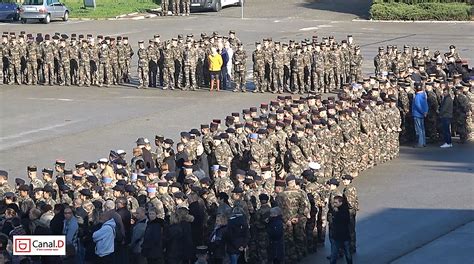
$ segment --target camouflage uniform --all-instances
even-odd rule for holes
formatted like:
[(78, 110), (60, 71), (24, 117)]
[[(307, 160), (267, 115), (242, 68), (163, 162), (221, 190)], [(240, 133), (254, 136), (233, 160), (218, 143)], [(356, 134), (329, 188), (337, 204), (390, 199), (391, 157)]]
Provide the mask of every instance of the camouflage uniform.
[(138, 59), (138, 70), (139, 82), (139, 86), (138, 88), (148, 87), (149, 79), (148, 81), (149, 76), (148, 72), (149, 68), (148, 69), (149, 64), (149, 60), (148, 51), (145, 49), (140, 49), (137, 51)]
[(109, 46), (109, 51), (110, 71), (110, 77), (108, 81), (109, 84), (113, 84), (115, 85), (119, 83), (120, 73), (119, 61), (118, 56), (118, 47), (114, 44)]
[(79, 51), (80, 47), (75, 43), (75, 40), (73, 40), (69, 47), (70, 61), (70, 76), (71, 84), (76, 85), (78, 85), (80, 81), (79, 78)]
[[(388, 59), (386, 55), (385, 54), (381, 54), (379, 53), (374, 57), (375, 75), (377, 76), (381, 76), (383, 71), (388, 71)], [(383, 49), (379, 49), (379, 51), (383, 51)]]
[(99, 50), (99, 58), (98, 79), (98, 83), (100, 87), (104, 84), (108, 85), (112, 82), (112, 77), (110, 71), (110, 60), (109, 56), (110, 54), (110, 50), (108, 46), (102, 45)]
[(38, 46), (35, 41), (30, 41), (32, 42), (29, 42), (26, 49), (27, 55), (27, 75), (28, 83), (29, 85), (38, 83), (38, 75), (37, 77), (38, 69), (38, 60), (40, 56), (40, 51)]
[(151, 199), (147, 199), (147, 208), (155, 208), (157, 211), (157, 218), (165, 220), (165, 211), (164, 206), (161, 200), (156, 196), (152, 198)]
[(252, 57), (253, 63), (253, 73), (255, 88), (254, 92), (259, 92), (263, 93), (265, 88), (266, 88), (265, 77), (265, 54), (263, 50), (255, 50), (253, 53)]
[(198, 55), (196, 49), (192, 47), (188, 48), (189, 47), (186, 47), (183, 52), (184, 75), (185, 83), (185, 90), (189, 89), (193, 89), (194, 91), (197, 87), (196, 78), (196, 68)]
[(351, 240), (350, 241), (350, 247), (352, 251), (356, 251), (356, 236), (355, 227), (356, 213), (359, 209), (359, 205), (357, 191), (355, 187), (350, 184), (343, 189), (343, 196), (346, 200), (348, 204), (349, 208), (350, 218), (349, 231)]
[(300, 53), (296, 53), (292, 60), (291, 66), (293, 83), (292, 85), (293, 89), (292, 93), (298, 93), (302, 94), (304, 91), (304, 59), (302, 54)]
[(69, 85), (71, 81), (70, 76), (70, 57), (69, 48), (66, 46), (60, 46), (58, 52), (59, 50), (59, 73), (60, 85)]
[(273, 57), (272, 61), (273, 63), (272, 67), (273, 75), (273, 92), (275, 92), (282, 93), (283, 91), (284, 81), (283, 83), (284, 75), (284, 59), (285, 53), (281, 50), (275, 50), (273, 53)]
[(22, 83), (21, 78), (21, 49), (17, 42), (12, 42), (10, 46), (9, 53), (10, 51), (9, 58), (9, 83), (10, 85), (15, 83), (20, 84)]
[(470, 115), (471, 111), (469, 100), (467, 96), (461, 91), (463, 90), (458, 90), (455, 98), (453, 104), (453, 123), (455, 123), (456, 131), (459, 135), (461, 143), (465, 143), (468, 139), (469, 131), (469, 127), (467, 122)]
[(234, 71), (234, 75), (235, 87), (234, 91), (240, 91), (245, 92), (246, 90), (246, 66), (247, 56), (245, 50), (241, 49), (243, 50), (238, 49), (234, 54), (232, 59), (233, 61)]
[(313, 90), (311, 91), (319, 93), (323, 92), (324, 86), (324, 56), (322, 52), (323, 51), (316, 51), (313, 53), (312, 66), (312, 74), (313, 86), (312, 84)]
[(90, 66), (90, 52), (89, 48), (87, 44), (79, 49), (78, 57), (79, 67), (79, 86), (86, 85), (86, 86), (90, 86), (91, 82), (91, 78), (90, 73), (91, 75)]
[(175, 85), (175, 66), (173, 54), (173, 50), (169, 48), (165, 48), (163, 51), (163, 89), (168, 89), (166, 88), (174, 89)]

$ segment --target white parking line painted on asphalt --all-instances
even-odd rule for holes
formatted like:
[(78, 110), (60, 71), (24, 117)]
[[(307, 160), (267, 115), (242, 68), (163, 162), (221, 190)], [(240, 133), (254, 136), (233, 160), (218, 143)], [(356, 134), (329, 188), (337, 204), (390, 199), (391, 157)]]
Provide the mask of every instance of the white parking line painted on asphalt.
[(17, 134), (1, 137), (0, 138), (0, 142), (2, 142), (8, 140), (20, 138), (33, 134), (40, 133), (38, 132), (49, 131), (58, 128), (73, 124), (81, 121), (83, 120), (74, 120), (76, 121), (71, 121), (60, 123), (61, 124), (52, 125), (40, 128), (22, 132)]
[(319, 28), (317, 27), (305, 27), (307, 28), (302, 28), (298, 30), (300, 31), (307, 31), (316, 30)]
[(47, 101), (58, 101), (71, 102), (75, 101), (75, 100), (67, 98), (35, 98), (31, 97), (26, 99), (30, 100), (34, 100)]

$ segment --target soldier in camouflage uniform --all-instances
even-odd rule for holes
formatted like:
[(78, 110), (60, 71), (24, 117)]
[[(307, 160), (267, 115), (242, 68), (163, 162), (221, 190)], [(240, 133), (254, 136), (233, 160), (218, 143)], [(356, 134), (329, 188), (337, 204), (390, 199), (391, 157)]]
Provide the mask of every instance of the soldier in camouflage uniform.
[(355, 228), (356, 214), (359, 209), (359, 203), (358, 199), (357, 190), (352, 184), (353, 177), (349, 175), (345, 175), (342, 177), (342, 181), (345, 186), (342, 193), (344, 198), (347, 202), (349, 208), (350, 220), (349, 231), (351, 240), (350, 241), (350, 249), (352, 253), (356, 253), (356, 237)]
[(301, 47), (298, 46), (296, 49), (296, 53), (295, 53), (293, 58), (292, 59), (291, 66), (293, 83), (292, 85), (293, 89), (292, 93), (298, 93), (303, 94), (304, 90), (304, 59), (302, 53)]
[(174, 87), (178, 89), (182, 89), (183, 81), (183, 46), (181, 42), (180, 41), (182, 40), (182, 36), (178, 34), (178, 39), (172, 39), (172, 46), (171, 46), (173, 53), (174, 65), (175, 69), (174, 74), (174, 79), (175, 83), (173, 83), (173, 87)]
[(318, 43), (315, 44), (315, 49), (313, 53), (312, 64), (311, 68), (312, 72), (312, 92), (322, 93), (324, 88), (324, 56), (321, 50), (321, 45)]
[(259, 92), (264, 93), (266, 87), (265, 78), (265, 53), (262, 49), (261, 45), (258, 41), (254, 44), (256, 45), (256, 49), (253, 53), (252, 55), (253, 67), (253, 73), (255, 88), (254, 93)]
[[(159, 78), (158, 73), (158, 69), (159, 51), (155, 44), (154, 40), (149, 40), (149, 44), (147, 48), (146, 47), (146, 52), (148, 56), (148, 83), (147, 87), (152, 87), (156, 88), (157, 86), (157, 79)], [(138, 56), (139, 56), (140, 59), (140, 53)]]
[(0, 85), (1, 85), (7, 82), (8, 76), (8, 64), (9, 50), (8, 35), (3, 33), (2, 37), (2, 41), (0, 44)]
[(232, 58), (234, 72), (233, 73), (235, 85), (233, 92), (246, 92), (246, 68), (247, 56), (242, 44), (243, 43), (238, 43), (237, 45), (237, 49), (234, 54)]
[(64, 85), (69, 86), (71, 81), (70, 74), (70, 51), (69, 47), (67, 47), (66, 39), (61, 39), (59, 49), (58, 48), (59, 56), (59, 77), (60, 83), (58, 83), (62, 86)]
[(30, 85), (34, 84), (38, 84), (38, 75), (37, 77), (38, 69), (38, 59), (40, 54), (39, 53), (40, 51), (38, 46), (33, 37), (32, 36), (28, 38), (28, 42), (26, 47), (27, 59), (27, 76), (28, 84)]
[(375, 75), (377, 76), (381, 76), (383, 72), (387, 72), (388, 70), (388, 60), (384, 52), (384, 48), (383, 47), (379, 47), (379, 53), (374, 57)]
[(360, 48), (359, 46), (355, 46), (355, 52), (353, 56), (351, 56), (350, 67), (350, 80), (354, 82), (360, 80), (361, 77), (362, 79), (362, 68), (363, 58), (360, 52)]
[(193, 90), (193, 91), (197, 89), (196, 76), (196, 68), (198, 56), (196, 49), (193, 46), (193, 44), (191, 40), (187, 40), (185, 49), (184, 49), (183, 53), (184, 75), (185, 83), (184, 90), (188, 90), (189, 89)]
[(149, 60), (148, 51), (144, 46), (144, 42), (139, 40), (138, 45), (139, 43), (139, 48), (137, 52), (138, 60), (138, 72), (139, 84), (138, 89), (148, 87), (148, 80), (149, 76), (148, 72), (149, 68), (148, 69), (149, 64)]
[(17, 42), (16, 38), (12, 36), (9, 51), (9, 64), (8, 62), (9, 70), (8, 68), (9, 74), (9, 83), (10, 85), (15, 83), (16, 82), (18, 84), (22, 84), (21, 77), (21, 49)]
[(283, 192), (278, 194), (276, 198), (276, 204), (283, 210), (283, 219), (285, 226), (285, 231), (284, 235), (285, 239), (285, 256), (286, 260), (285, 263), (296, 263), (302, 259), (306, 252), (305, 236), (304, 229), (299, 228), (305, 225), (310, 212), (309, 203), (306, 197), (297, 189), (295, 180), (297, 179), (291, 174), (286, 177), (287, 187)]
[(120, 69), (118, 55), (118, 48), (116, 44), (115, 38), (111, 38), (111, 42), (109, 46), (109, 58), (110, 64), (109, 68), (110, 75), (109, 84), (113, 84), (116, 85), (119, 83), (120, 73)]
[(174, 51), (172, 48), (170, 43), (166, 43), (165, 47), (163, 50), (163, 89), (169, 89), (174, 90), (175, 84), (175, 72), (174, 55)]
[(430, 143), (435, 143), (439, 141), (438, 128), (438, 124), (439, 116), (437, 112), (439, 108), (439, 104), (438, 101), (437, 96), (433, 90), (432, 84), (431, 82), (427, 82), (425, 88), (425, 89), (427, 96), (428, 106), (429, 108), (428, 113), (425, 119), (425, 124), (427, 136), (429, 139)]
[(98, 83), (99, 87), (101, 87), (105, 84), (108, 88), (112, 80), (112, 78), (110, 70), (110, 50), (108, 45), (106, 41), (103, 41), (100, 46), (98, 55), (99, 55), (98, 79)]
[(90, 73), (91, 75), (90, 64), (90, 53), (88, 41), (84, 39), (81, 44), (82, 45), (78, 52), (79, 80), (79, 86), (81, 86), (86, 85), (88, 88), (91, 84), (91, 78)]
[(5, 193), (14, 191), (14, 190), (8, 183), (8, 172), (3, 170), (0, 170), (0, 197), (3, 199)]
[(468, 120), (471, 114), (472, 110), (470, 104), (469, 99), (466, 95), (468, 92), (468, 86), (458, 85), (456, 88), (455, 96), (453, 104), (453, 122), (456, 128), (456, 132), (458, 133), (460, 138), (460, 142), (463, 144), (467, 142), (469, 134), (470, 134)]
[(78, 55), (79, 57), (79, 51), (81, 43), (78, 44), (76, 37), (76, 34), (72, 34), (71, 37), (71, 42), (69, 47), (70, 59), (70, 74), (71, 84), (74, 85), (78, 85), (80, 81), (79, 80), (79, 60)]
[(284, 81), (284, 59), (285, 53), (281, 50), (281, 46), (280, 42), (275, 42), (275, 49), (273, 52), (272, 64), (273, 80), (273, 93), (283, 93), (284, 84), (283, 79)]

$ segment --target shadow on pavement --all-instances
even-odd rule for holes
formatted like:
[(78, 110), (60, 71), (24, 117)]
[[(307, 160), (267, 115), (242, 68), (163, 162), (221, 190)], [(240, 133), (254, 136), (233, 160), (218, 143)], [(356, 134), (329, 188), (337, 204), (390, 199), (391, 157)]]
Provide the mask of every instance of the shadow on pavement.
[[(354, 263), (389, 263), (426, 245), (437, 239), (470, 222), (474, 221), (474, 210), (448, 209), (418, 209), (396, 208), (386, 208), (374, 214), (362, 218), (358, 218), (356, 226), (357, 240), (357, 252), (354, 256)], [(307, 264), (305, 263), (326, 262), (326, 257), (330, 251), (330, 244), (327, 238), (325, 248), (321, 248), (317, 253), (306, 258), (300, 263)], [(457, 254), (456, 258), (467, 259), (473, 259), (474, 252), (453, 252), (445, 254)], [(471, 242), (467, 241), (455, 241), (456, 245), (461, 245)], [(342, 259), (338, 263), (345, 263)]]
[(365, 19), (369, 19), (369, 12), (371, 4), (371, 0), (305, 0), (304, 3), (299, 4), (304, 7), (314, 9), (323, 10), (340, 13), (353, 14), (360, 18)]

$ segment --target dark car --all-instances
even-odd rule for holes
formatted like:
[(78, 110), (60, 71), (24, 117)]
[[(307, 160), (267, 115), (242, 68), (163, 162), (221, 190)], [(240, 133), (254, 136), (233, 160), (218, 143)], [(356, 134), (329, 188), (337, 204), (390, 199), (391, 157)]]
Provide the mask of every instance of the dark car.
[(20, 8), (18, 4), (14, 1), (2, 0), (0, 3), (0, 21), (5, 21), (9, 20), (18, 21), (20, 18)]

